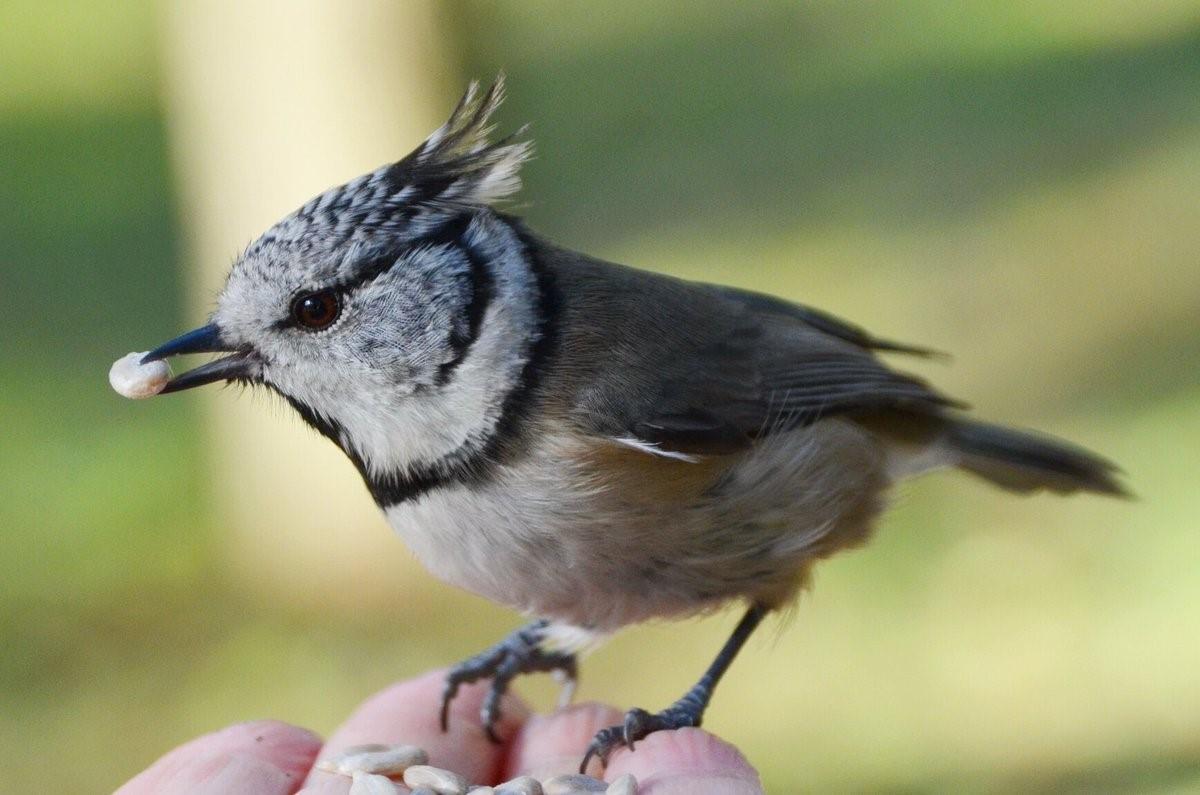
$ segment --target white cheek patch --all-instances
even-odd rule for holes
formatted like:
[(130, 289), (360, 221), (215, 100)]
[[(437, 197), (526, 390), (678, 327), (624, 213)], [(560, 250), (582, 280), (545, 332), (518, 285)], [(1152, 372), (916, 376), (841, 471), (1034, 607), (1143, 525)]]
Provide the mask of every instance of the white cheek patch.
[[(446, 385), (417, 395), (411, 385), (393, 379), (368, 393), (358, 390), (340, 393), (335, 407), (327, 401), (310, 404), (329, 407), (329, 413), (345, 431), (344, 446), (353, 449), (374, 475), (410, 470), (413, 466), (440, 460), (491, 434), (500, 418), (506, 396), (519, 385), (528, 352), (530, 331), (537, 323), (535, 307), (537, 288), (518, 239), (503, 223), (477, 218), (467, 230), (465, 241), (489, 266), (494, 282), (494, 295), (483, 318), (478, 336)], [(446, 316), (432, 323), (447, 326), (453, 318)], [(412, 395), (400, 395), (398, 390), (407, 390)]]
[(156, 395), (161, 392), (173, 375), (166, 361), (159, 360), (143, 364), (141, 360), (146, 352), (133, 352), (115, 361), (109, 370), (109, 383), (118, 394), (131, 399), (145, 399)]

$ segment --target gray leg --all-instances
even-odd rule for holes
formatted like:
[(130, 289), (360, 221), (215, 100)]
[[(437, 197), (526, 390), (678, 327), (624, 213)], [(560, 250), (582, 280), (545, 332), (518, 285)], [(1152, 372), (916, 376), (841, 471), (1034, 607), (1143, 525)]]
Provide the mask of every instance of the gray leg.
[(448, 730), (449, 707), (461, 684), (491, 678), (491, 686), (481, 708), (481, 721), (488, 738), (497, 744), (501, 741), (494, 731), (500, 716), (500, 701), (514, 677), (522, 673), (561, 671), (569, 681), (574, 681), (577, 675), (576, 656), (572, 653), (546, 651), (541, 647), (549, 621), (539, 619), (513, 632), (502, 641), (480, 653), (452, 667), (447, 674), (443, 692), (440, 719), (442, 730)]
[(661, 712), (653, 714), (637, 707), (627, 712), (622, 725), (606, 728), (597, 733), (590, 744), (580, 766), (580, 773), (584, 772), (593, 756), (598, 757), (605, 766), (611, 751), (626, 745), (633, 751), (634, 744), (653, 732), (699, 725), (717, 684), (742, 647), (766, 614), (766, 608), (760, 605), (753, 605), (744, 616), (700, 680), (676, 702)]

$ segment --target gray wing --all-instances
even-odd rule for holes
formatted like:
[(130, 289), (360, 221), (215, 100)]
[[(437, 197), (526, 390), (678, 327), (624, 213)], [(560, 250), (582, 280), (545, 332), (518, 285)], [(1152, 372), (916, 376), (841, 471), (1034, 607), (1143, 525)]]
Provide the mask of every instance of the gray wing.
[(733, 301), (741, 303), (748, 308), (766, 315), (777, 315), (791, 318), (865, 350), (875, 350), (908, 354), (923, 357), (945, 357), (944, 353), (927, 347), (881, 339), (872, 335), (863, 328), (816, 308), (791, 302), (769, 295), (729, 287), (713, 286), (712, 289)]
[(568, 335), (564, 351), (569, 351), (572, 388), (571, 413), (574, 421), (589, 433), (648, 445), (659, 451), (687, 454), (723, 454), (746, 448), (763, 437), (832, 416), (892, 410), (934, 414), (955, 403), (915, 377), (891, 370), (873, 355), (870, 349), (911, 350), (907, 347), (879, 341), (859, 329), (824, 314), (765, 296), (686, 282), (593, 261), (575, 262), (564, 273)]
[(813, 330), (751, 317), (729, 337), (690, 351), (683, 371), (664, 381), (651, 411), (633, 419), (628, 430), (637, 439), (667, 451), (695, 454), (733, 452), (771, 434), (810, 424), (824, 417), (894, 410), (933, 414), (954, 403), (917, 378), (890, 370), (870, 354)]

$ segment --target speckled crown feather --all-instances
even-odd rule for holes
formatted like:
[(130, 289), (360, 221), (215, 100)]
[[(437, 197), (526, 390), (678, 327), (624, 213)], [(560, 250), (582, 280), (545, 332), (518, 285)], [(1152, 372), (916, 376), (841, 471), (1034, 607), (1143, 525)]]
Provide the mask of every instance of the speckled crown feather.
[(450, 215), (473, 208), (493, 205), (517, 192), (521, 186), (519, 169), (532, 153), (532, 141), (520, 139), (525, 127), (495, 143), (490, 140), (494, 127), (491, 118), (504, 99), (504, 81), (502, 75), (483, 93), (478, 82), (472, 82), (445, 124), (432, 133), (418, 148), (402, 159), (318, 195), (270, 229), (251, 246), (248, 255), (277, 243), (304, 244), (306, 237), (318, 237), (322, 246), (339, 246), (351, 240), (387, 235), (392, 239), (420, 237)]

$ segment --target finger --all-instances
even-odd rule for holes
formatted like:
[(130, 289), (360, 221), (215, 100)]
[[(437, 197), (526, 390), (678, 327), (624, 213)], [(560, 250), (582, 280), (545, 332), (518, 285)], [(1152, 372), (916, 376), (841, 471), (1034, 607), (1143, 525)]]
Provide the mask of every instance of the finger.
[(174, 749), (119, 789), (115, 795), (168, 795), (202, 793), (234, 795), (287, 795), (297, 791), (321, 746), (321, 738), (307, 730), (274, 721), (259, 721), (240, 724), (203, 736)]
[(701, 792), (717, 795), (762, 795), (763, 791), (757, 772), (735, 747), (699, 728), (684, 728), (679, 730), (655, 732), (636, 744), (636, 750), (621, 749), (614, 751), (604, 776), (610, 781), (631, 772), (639, 781), (638, 795), (690, 795)]
[[(476, 783), (492, 781), (498, 774), (506, 747), (492, 744), (483, 733), (479, 711), (489, 683), (483, 682), (461, 688), (451, 705), (448, 731), (443, 733), (439, 724), (439, 715), (445, 671), (433, 671), (415, 679), (393, 685), (366, 700), (329, 738), (319, 758), (332, 756), (349, 746), (373, 743), (417, 745), (427, 751), (432, 765), (451, 770)], [(496, 732), (503, 738), (512, 736), (529, 711), (514, 695), (506, 694), (502, 704), (502, 717)], [(349, 778), (314, 770), (309, 778), (305, 792), (336, 793), (348, 792)]]
[(526, 721), (514, 739), (503, 776), (505, 780), (521, 775), (530, 775), (542, 779), (566, 773), (576, 773), (586, 748), (598, 730), (621, 722), (622, 715), (613, 708), (599, 704), (581, 704), (551, 715), (536, 715)]

